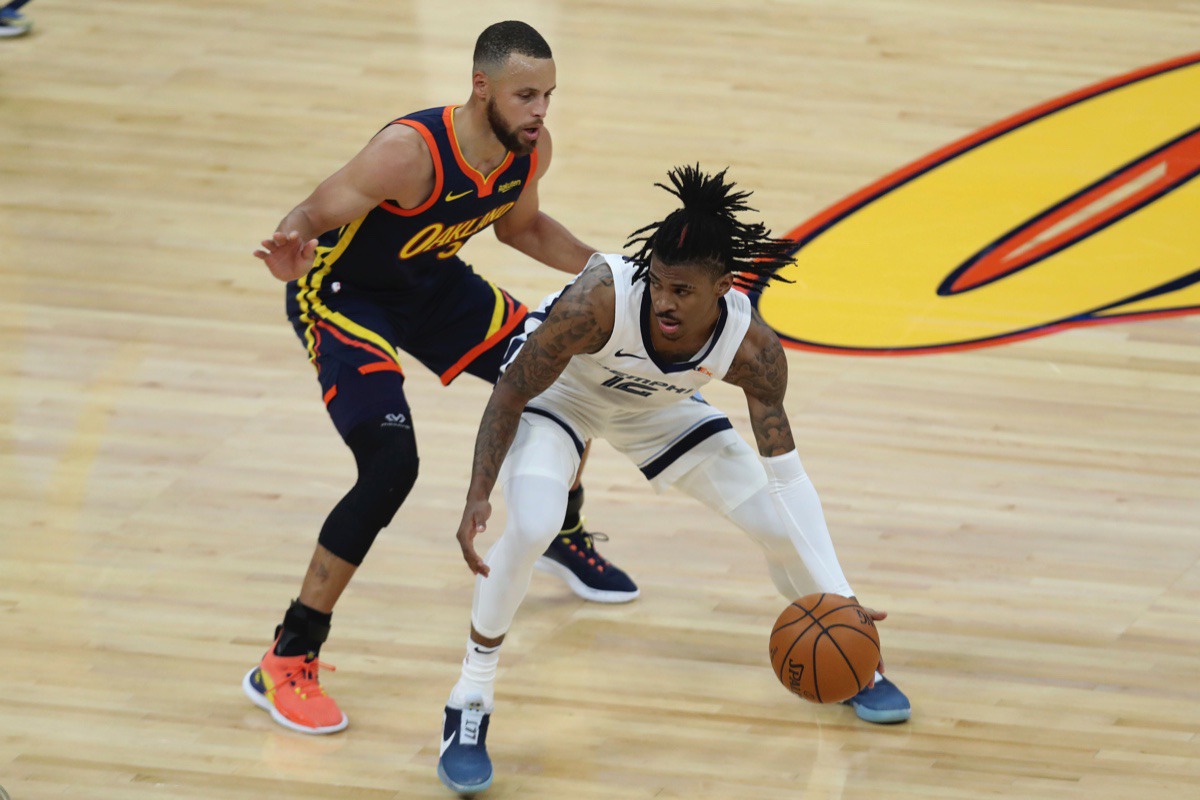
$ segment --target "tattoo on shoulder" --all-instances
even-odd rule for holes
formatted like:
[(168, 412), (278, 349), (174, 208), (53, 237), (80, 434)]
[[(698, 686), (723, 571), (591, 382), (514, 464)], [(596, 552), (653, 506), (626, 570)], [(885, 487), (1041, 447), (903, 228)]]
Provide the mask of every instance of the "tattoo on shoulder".
[(611, 336), (613, 321), (613, 275), (607, 264), (598, 264), (585, 270), (563, 293), (546, 322), (560, 340), (563, 346), (578, 352), (594, 353), (601, 349)]
[(614, 280), (611, 269), (608, 264), (601, 262), (585, 268), (576, 281), (575, 285), (583, 284), (588, 284), (587, 288), (597, 285), (609, 286), (610, 287), (614, 285)]
[(560, 375), (573, 355), (599, 352), (612, 335), (613, 312), (603, 306), (607, 287), (610, 297), (614, 279), (606, 264), (585, 270), (563, 293), (547, 318), (529, 337), (515, 360), (506, 371), (504, 379), (525, 396), (531, 397), (541, 393)]

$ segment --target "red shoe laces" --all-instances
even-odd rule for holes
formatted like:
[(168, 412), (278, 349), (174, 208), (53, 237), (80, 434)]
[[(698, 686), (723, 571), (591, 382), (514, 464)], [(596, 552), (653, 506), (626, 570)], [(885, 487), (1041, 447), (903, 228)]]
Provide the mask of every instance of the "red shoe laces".
[(608, 561), (598, 554), (595, 549), (595, 541), (608, 541), (609, 537), (605, 534), (600, 532), (592, 533), (584, 531), (580, 533), (582, 534), (583, 545), (580, 549), (579, 555), (588, 558), (590, 564), (594, 565), (598, 563), (603, 566), (608, 566)]
[(294, 684), (302, 695), (313, 694), (324, 691), (319, 682), (319, 670), (323, 668), (334, 672), (337, 668), (330, 664), (315, 659), (303, 662), (291, 672), (284, 675), (284, 681)]

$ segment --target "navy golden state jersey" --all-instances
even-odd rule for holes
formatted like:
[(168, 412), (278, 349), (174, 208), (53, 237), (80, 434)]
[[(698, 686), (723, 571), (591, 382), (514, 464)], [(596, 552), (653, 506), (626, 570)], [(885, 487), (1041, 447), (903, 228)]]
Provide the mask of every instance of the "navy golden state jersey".
[(512, 153), (487, 177), (473, 168), (463, 157), (454, 129), (453, 113), (456, 105), (418, 111), (389, 123), (409, 126), (422, 135), (432, 155), (435, 171), (434, 191), (419, 207), (407, 210), (388, 199), (359, 219), (321, 235), (313, 268), (301, 283), (301, 290), (338, 291), (344, 288), (418, 296), (435, 290), (469, 267), (454, 257), (465, 242), (511, 210), (526, 185), (535, 178), (538, 154), (517, 157)]

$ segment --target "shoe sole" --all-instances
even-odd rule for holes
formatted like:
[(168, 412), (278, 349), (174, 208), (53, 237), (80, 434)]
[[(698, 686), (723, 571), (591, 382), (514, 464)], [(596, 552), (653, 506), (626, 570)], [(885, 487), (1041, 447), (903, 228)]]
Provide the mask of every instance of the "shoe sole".
[(302, 733), (312, 735), (325, 735), (338, 732), (348, 727), (348, 718), (343, 712), (341, 722), (333, 726), (317, 727), (309, 727), (300, 725), (288, 719), (280, 713), (273, 703), (253, 686), (252, 677), (257, 667), (253, 667), (245, 676), (242, 683), (243, 690), (247, 697), (258, 707), (269, 712), (274, 720), (283, 727)]
[(911, 709), (875, 710), (856, 705), (851, 705), (857, 716), (865, 721), (877, 724), (894, 724), (904, 722), (911, 718)]
[(492, 777), (489, 777), (486, 782), (470, 786), (457, 783), (448, 777), (441, 762), (439, 760), (437, 771), (440, 780), (446, 787), (461, 795), (468, 796), (474, 795), (487, 789), (492, 785)]
[(625, 592), (598, 590), (588, 586), (584, 583), (568, 568), (548, 557), (540, 556), (534, 565), (538, 570), (555, 575), (563, 580), (574, 593), (583, 599), (594, 602), (612, 604), (628, 603), (640, 596), (640, 589), (636, 589), (632, 592)]

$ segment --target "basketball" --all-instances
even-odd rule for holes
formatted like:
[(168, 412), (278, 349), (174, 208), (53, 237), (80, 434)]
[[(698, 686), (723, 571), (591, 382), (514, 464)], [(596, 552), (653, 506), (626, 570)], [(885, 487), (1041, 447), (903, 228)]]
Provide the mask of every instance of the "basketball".
[(858, 603), (839, 594), (810, 594), (795, 601), (780, 614), (772, 630), (769, 645), (770, 658), (776, 675), (784, 686), (804, 699), (817, 703), (833, 703), (848, 700), (868, 685), (880, 661), (879, 637), (875, 623)]

